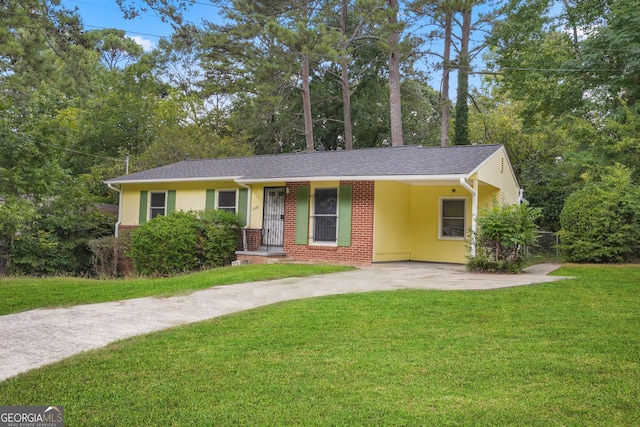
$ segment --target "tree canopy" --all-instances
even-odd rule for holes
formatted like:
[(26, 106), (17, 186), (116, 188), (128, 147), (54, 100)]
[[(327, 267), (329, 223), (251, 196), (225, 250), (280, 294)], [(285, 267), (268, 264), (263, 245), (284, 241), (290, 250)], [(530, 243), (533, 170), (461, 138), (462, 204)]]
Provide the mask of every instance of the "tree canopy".
[[(77, 11), (66, 8), (57, 0), (8, 0), (0, 3), (0, 218), (0, 273), (13, 269), (44, 274), (57, 269), (80, 273), (83, 266), (59, 254), (82, 250), (80, 235), (109, 233), (110, 221), (94, 208), (115, 198), (101, 183), (106, 178), (140, 170), (183, 159), (313, 150), (334, 150), (405, 144), (439, 145), (500, 143), (506, 146), (528, 201), (541, 209), (540, 225), (545, 230), (558, 231), (566, 198), (585, 187), (605, 181), (612, 167), (628, 169), (631, 186), (640, 183), (640, 31), (640, 10), (632, 0), (493, 0), (413, 0), (213, 1), (224, 16), (205, 16), (198, 25), (182, 19), (193, 1), (147, 0), (140, 2), (113, 0), (129, 18), (148, 8), (173, 25), (174, 32), (147, 53), (122, 30), (115, 28), (86, 29)], [(451, 75), (457, 78), (455, 110), (448, 90)], [(73, 214), (60, 208), (73, 199)]]

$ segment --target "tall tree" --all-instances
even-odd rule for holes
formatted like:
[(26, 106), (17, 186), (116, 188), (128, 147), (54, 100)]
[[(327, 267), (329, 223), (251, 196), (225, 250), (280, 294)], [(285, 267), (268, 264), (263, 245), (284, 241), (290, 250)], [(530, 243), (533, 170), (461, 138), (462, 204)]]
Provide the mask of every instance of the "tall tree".
[(469, 49), (471, 29), (471, 19), (474, 0), (465, 0), (460, 4), (462, 19), (460, 38), (460, 48), (458, 58), (458, 75), (455, 124), (454, 141), (454, 145), (469, 145), (468, 120), (469, 110), (468, 106), (469, 84), (470, 62), (470, 54)]
[(0, 14), (3, 24), (0, 30), (0, 163), (0, 274), (7, 272), (50, 274), (60, 272), (77, 272), (77, 258), (86, 246), (86, 240), (101, 234), (92, 227), (100, 222), (89, 213), (96, 201), (88, 187), (76, 186), (78, 178), (72, 175), (65, 161), (82, 154), (71, 151), (66, 115), (82, 104), (81, 98), (89, 98), (92, 85), (92, 73), (99, 62), (85, 34), (81, 32), (80, 20), (74, 12), (60, 6), (58, 1), (26, 1), (1, 1)]
[[(449, 122), (450, 118), (449, 83), (451, 70), (457, 70), (458, 79), (456, 102), (456, 124), (454, 136), (454, 144), (468, 144), (468, 111), (469, 75), (474, 72), (473, 66), (474, 60), (487, 48), (486, 36), (494, 24), (504, 17), (503, 3), (507, 0), (414, 0), (408, 3), (424, 28), (422, 35), (427, 43), (433, 46), (425, 50), (427, 63), (436, 57), (436, 67), (442, 71), (441, 93), (441, 146), (449, 146)], [(476, 11), (481, 9), (473, 7), (482, 5), (482, 14)], [(456, 53), (455, 61), (451, 59), (452, 51)]]
[[(353, 149), (353, 134), (351, 116), (351, 99), (349, 79), (349, 57), (348, 53), (349, 41), (349, 37), (347, 33), (347, 28), (349, 13), (349, 0), (341, 0), (340, 5), (339, 23), (340, 37), (340, 76), (342, 92), (343, 108), (344, 134), (344, 139), (345, 149), (349, 150)], [(359, 29), (356, 29), (353, 35), (357, 35)]]
[(86, 32), (85, 35), (94, 45), (94, 47), (100, 56), (107, 69), (112, 70), (123, 67), (138, 60), (143, 52), (143, 48), (133, 40), (127, 37), (123, 30), (115, 29), (102, 29)]
[(387, 0), (389, 31), (388, 41), (389, 59), (388, 63), (389, 83), (390, 111), (391, 135), (391, 140), (392, 146), (404, 146), (402, 126), (401, 85), (400, 62), (400, 37), (402, 30), (402, 24), (398, 21), (399, 5), (398, 0)]
[(442, 80), (440, 100), (441, 110), (441, 125), (440, 136), (441, 146), (445, 147), (449, 145), (450, 104), (449, 93), (449, 89), (451, 65), (452, 26), (452, 16), (453, 12), (447, 7), (444, 11), (444, 44), (442, 62), (442, 71), (443, 75)]
[(521, 180), (528, 192), (530, 201), (544, 208), (545, 221), (553, 229), (559, 227), (558, 216), (567, 194), (583, 185), (583, 177), (598, 177), (603, 167), (614, 163), (629, 164), (637, 161), (639, 131), (636, 99), (640, 85), (636, 72), (629, 72), (640, 66), (633, 49), (640, 48), (640, 40), (632, 29), (633, 22), (640, 22), (640, 15), (634, 2), (623, 0), (606, 1), (592, 0), (553, 2), (545, 0), (513, 1), (508, 18), (495, 27), (492, 36), (492, 60), (501, 76), (493, 81), (496, 93), (521, 107), (517, 117), (521, 122), (521, 142), (513, 145), (520, 150), (523, 143), (535, 136), (535, 140), (544, 141), (523, 165)]

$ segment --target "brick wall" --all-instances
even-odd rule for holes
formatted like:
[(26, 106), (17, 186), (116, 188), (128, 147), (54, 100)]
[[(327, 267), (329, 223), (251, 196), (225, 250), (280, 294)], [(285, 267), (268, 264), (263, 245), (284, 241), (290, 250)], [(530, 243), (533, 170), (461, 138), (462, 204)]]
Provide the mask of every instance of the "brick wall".
[(121, 235), (119, 234), (123, 231), (129, 230), (132, 230), (139, 227), (140, 226), (134, 225), (119, 225), (118, 228), (118, 234)]
[(250, 229), (252, 228), (246, 230), (247, 244), (247, 251), (256, 251), (260, 249), (261, 245), (262, 233), (262, 229)]
[(326, 262), (353, 265), (371, 265), (373, 257), (373, 224), (374, 202), (374, 189), (375, 183), (371, 181), (341, 181), (340, 185), (352, 185), (352, 213), (351, 246), (345, 247), (310, 245), (301, 245), (295, 244), (296, 188), (300, 187), (309, 186), (309, 182), (295, 182), (287, 184), (288, 190), (285, 201), (284, 250), (287, 254), (287, 258), (296, 261)]

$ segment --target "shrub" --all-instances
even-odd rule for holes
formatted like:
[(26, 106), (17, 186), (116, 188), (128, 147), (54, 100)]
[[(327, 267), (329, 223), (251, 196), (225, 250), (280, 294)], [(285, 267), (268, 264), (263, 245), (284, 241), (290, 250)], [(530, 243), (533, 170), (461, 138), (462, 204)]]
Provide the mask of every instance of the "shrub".
[[(38, 215), (35, 220), (25, 226), (21, 231), (10, 248), (11, 264), (10, 272), (14, 274), (45, 275), (71, 274), (80, 276), (89, 274), (91, 269), (91, 253), (88, 245), (89, 241), (112, 233), (115, 218), (99, 213), (94, 208), (84, 209), (64, 204), (64, 200), (53, 200), (38, 206)], [(65, 206), (70, 206), (66, 212)]]
[(591, 181), (568, 197), (560, 216), (561, 226), (561, 248), (568, 261), (601, 263), (606, 262), (622, 262), (627, 261), (638, 255), (640, 244), (640, 192), (631, 179), (631, 171), (624, 166), (618, 165), (607, 169), (598, 182)]
[(233, 260), (236, 248), (239, 241), (239, 229), (238, 216), (232, 213), (219, 210), (209, 210), (201, 213), (200, 218), (202, 226), (200, 237), (204, 265), (213, 267), (227, 265)]
[(135, 269), (141, 273), (149, 275), (170, 275), (194, 270), (204, 267), (212, 267), (224, 265), (230, 263), (233, 258), (238, 240), (238, 216), (224, 211), (186, 212), (181, 211), (172, 213), (166, 216), (159, 216), (134, 230), (131, 234), (130, 250), (127, 255), (133, 259)]
[(513, 205), (501, 205), (494, 201), (493, 207), (481, 209), (477, 218), (478, 229), (475, 235), (476, 251), (475, 256), (469, 257), (468, 270), (473, 271), (520, 273), (527, 259), (527, 247), (533, 245), (537, 238), (537, 227), (534, 222), (540, 215), (540, 209), (532, 208), (525, 204), (519, 206)]
[(112, 236), (108, 236), (90, 241), (88, 245), (92, 252), (92, 263), (95, 274), (101, 278), (115, 278), (129, 273), (131, 269), (129, 260), (126, 255), (130, 245), (130, 233), (125, 229), (118, 237)]
[(198, 251), (198, 237), (199, 221), (194, 214), (179, 211), (165, 216), (159, 216), (132, 231), (131, 236), (131, 243), (128, 255), (133, 259), (136, 270), (144, 274), (153, 275), (170, 275), (193, 270), (201, 266)]

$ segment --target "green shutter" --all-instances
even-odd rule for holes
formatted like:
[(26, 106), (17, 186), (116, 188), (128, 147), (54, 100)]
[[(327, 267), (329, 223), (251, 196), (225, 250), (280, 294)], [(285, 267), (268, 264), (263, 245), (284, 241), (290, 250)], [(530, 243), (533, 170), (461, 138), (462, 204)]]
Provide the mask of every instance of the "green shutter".
[(296, 190), (296, 221), (295, 228), (296, 226), (295, 243), (298, 244), (308, 244), (309, 216), (309, 187), (298, 187)]
[(148, 192), (146, 191), (141, 191), (140, 194), (139, 218), (139, 224), (141, 225), (147, 222), (147, 218), (148, 198)]
[(167, 194), (167, 215), (175, 211), (176, 207), (176, 190), (169, 190)]
[(239, 191), (238, 208), (238, 212), (240, 219), (240, 225), (243, 227), (247, 225), (247, 217), (248, 195), (248, 188), (240, 188)]
[(339, 186), (338, 203), (338, 246), (351, 246), (351, 234), (352, 212), (352, 186)]
[(205, 206), (205, 210), (211, 210), (215, 209), (215, 189), (207, 189), (206, 192)]

